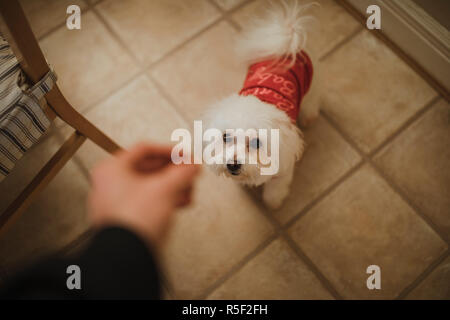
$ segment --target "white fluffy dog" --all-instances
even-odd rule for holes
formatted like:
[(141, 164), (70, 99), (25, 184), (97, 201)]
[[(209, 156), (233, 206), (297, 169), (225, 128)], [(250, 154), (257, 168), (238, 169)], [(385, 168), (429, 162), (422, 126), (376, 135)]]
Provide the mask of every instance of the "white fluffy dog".
[[(318, 65), (311, 48), (307, 46), (306, 26), (313, 17), (304, 13), (312, 4), (300, 5), (297, 1), (283, 2), (271, 5), (262, 20), (255, 20), (253, 26), (246, 30), (238, 49), (249, 63), (249, 71), (242, 90), (214, 104), (208, 111), (204, 119), (206, 127), (219, 129), (223, 134), (224, 150), (223, 155), (223, 164), (210, 165), (217, 174), (230, 177), (243, 184), (255, 186), (263, 185), (263, 201), (269, 207), (274, 209), (280, 206), (289, 193), (290, 185), (292, 181), (295, 163), (302, 157), (305, 145), (302, 133), (296, 124), (298, 115), (302, 126), (308, 125), (319, 115), (319, 78)], [(268, 153), (272, 154), (270, 139), (259, 136), (247, 138), (240, 142), (225, 130), (238, 128), (246, 129), (279, 129), (279, 171), (273, 175), (262, 175), (260, 170), (264, 165), (259, 161), (255, 164), (246, 163), (238, 157), (236, 151), (240, 146), (249, 155), (264, 147)], [(236, 147), (236, 143), (244, 144)]]

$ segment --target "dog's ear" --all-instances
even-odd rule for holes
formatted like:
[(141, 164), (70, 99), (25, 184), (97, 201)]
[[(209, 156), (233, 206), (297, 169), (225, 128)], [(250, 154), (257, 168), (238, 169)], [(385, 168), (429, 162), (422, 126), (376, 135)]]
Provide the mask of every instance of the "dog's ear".
[(289, 152), (293, 157), (293, 161), (297, 161), (301, 159), (305, 148), (304, 136), (303, 133), (297, 125), (293, 123), (289, 120), (275, 120), (278, 128), (280, 128), (280, 143), (283, 144), (283, 148)]

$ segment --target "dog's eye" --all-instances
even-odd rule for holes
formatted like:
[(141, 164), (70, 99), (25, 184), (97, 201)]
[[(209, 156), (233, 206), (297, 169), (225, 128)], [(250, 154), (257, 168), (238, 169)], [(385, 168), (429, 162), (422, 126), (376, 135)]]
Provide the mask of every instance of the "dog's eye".
[(229, 134), (225, 133), (223, 135), (223, 140), (226, 144), (227, 143), (232, 141), (232, 138)]
[(250, 143), (250, 147), (255, 149), (259, 149), (261, 145), (260, 140), (257, 138), (255, 138), (251, 140)]

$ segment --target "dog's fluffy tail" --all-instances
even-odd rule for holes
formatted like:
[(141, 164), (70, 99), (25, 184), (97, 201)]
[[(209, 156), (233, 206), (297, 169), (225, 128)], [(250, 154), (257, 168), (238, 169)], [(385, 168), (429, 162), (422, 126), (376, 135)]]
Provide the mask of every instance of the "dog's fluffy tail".
[(248, 62), (252, 62), (269, 58), (280, 59), (292, 58), (292, 62), (295, 60), (296, 54), (305, 48), (307, 40), (307, 26), (314, 21), (313, 17), (307, 14), (310, 8), (318, 4), (313, 2), (301, 5), (298, 0), (280, 0), (282, 1), (270, 2), (265, 14), (262, 18), (254, 20), (254, 23), (245, 30), (244, 36), (238, 46), (239, 54)]

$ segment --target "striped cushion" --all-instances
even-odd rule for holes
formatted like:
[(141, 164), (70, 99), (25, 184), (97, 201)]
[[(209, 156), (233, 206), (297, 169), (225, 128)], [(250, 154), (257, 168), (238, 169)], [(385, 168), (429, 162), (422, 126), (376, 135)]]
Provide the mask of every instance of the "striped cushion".
[(6, 40), (0, 34), (0, 182), (12, 170), (15, 164), (32, 145), (35, 144), (48, 128), (51, 123), (39, 105), (39, 101), (52, 87), (57, 78), (53, 72), (49, 72), (42, 80), (32, 87), (25, 90), (24, 79), (24, 75), (16, 58)]

